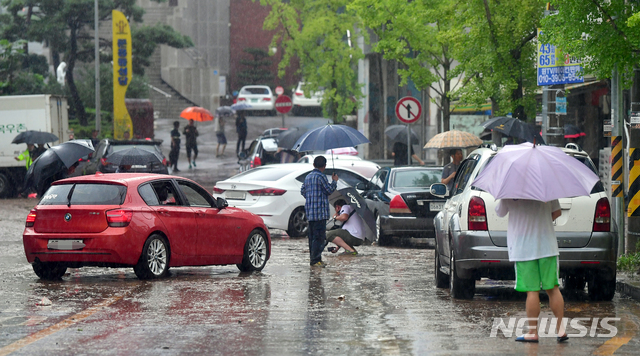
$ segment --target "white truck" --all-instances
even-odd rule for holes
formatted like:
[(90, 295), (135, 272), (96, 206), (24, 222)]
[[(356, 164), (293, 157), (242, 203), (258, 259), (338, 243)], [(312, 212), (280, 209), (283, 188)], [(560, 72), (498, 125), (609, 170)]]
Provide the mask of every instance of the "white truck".
[(0, 197), (13, 197), (22, 187), (26, 171), (25, 161), (16, 161), (15, 157), (27, 149), (27, 144), (11, 144), (12, 140), (21, 132), (31, 130), (48, 132), (57, 136), (60, 140), (50, 143), (51, 146), (73, 139), (73, 131), (69, 131), (68, 120), (68, 108), (66, 98), (58, 96), (42, 94), (42, 95), (0, 96)]

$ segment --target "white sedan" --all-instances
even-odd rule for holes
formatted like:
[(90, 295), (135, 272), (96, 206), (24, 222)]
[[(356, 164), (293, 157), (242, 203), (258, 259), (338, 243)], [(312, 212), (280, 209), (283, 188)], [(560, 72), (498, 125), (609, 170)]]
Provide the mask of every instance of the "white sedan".
[[(307, 174), (313, 170), (313, 165), (308, 163), (288, 163), (263, 166), (243, 172), (226, 180), (217, 182), (213, 190), (213, 197), (221, 197), (227, 200), (229, 206), (241, 208), (260, 216), (269, 229), (285, 229), (291, 237), (306, 236), (308, 225), (304, 208), (305, 200), (299, 192)], [(333, 172), (337, 173), (340, 179), (354, 187), (359, 183), (368, 183), (368, 178), (348, 168), (338, 167), (333, 168), (328, 165), (324, 173), (330, 177)]]
[(260, 85), (251, 85), (242, 87), (237, 98), (237, 103), (246, 103), (252, 106), (246, 109), (248, 111), (265, 111), (271, 115), (275, 114), (275, 100), (272, 91), (268, 86)]

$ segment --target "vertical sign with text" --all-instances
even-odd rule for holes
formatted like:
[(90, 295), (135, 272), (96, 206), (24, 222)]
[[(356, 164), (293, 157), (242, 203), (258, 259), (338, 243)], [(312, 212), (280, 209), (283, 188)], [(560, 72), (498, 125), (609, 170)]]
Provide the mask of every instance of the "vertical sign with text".
[[(555, 45), (540, 43), (538, 40), (537, 65), (537, 86), (545, 86), (559, 84), (581, 83), (585, 81), (582, 75), (578, 75), (582, 69), (580, 60), (567, 54), (563, 54)], [(542, 32), (538, 31), (540, 36)]]
[(125, 105), (125, 94), (132, 77), (131, 50), (132, 52), (131, 36), (131, 32), (129, 24), (125, 16), (122, 12), (116, 10), (112, 10), (112, 30), (113, 40), (112, 44), (113, 64), (113, 92), (114, 118), (114, 139), (127, 139), (132, 138), (133, 132), (133, 127), (131, 119)]

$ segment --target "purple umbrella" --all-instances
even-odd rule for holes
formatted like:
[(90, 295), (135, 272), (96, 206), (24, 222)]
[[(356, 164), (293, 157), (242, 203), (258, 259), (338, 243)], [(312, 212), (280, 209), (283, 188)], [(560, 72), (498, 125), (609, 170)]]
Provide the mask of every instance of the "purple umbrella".
[(598, 176), (589, 168), (576, 159), (568, 155), (558, 148), (551, 146), (534, 146), (530, 143), (506, 146), (492, 159), (476, 178), (472, 185), (487, 191), (497, 199), (509, 198), (514, 199), (527, 199), (547, 202), (556, 199), (580, 196), (589, 196), (592, 189), (599, 180)]

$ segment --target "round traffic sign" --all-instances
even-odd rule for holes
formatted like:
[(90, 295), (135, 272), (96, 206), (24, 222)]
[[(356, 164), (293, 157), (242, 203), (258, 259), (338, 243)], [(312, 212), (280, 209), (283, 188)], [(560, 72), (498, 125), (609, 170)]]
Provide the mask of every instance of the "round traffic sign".
[(277, 86), (275, 89), (275, 93), (278, 95), (282, 95), (284, 92), (284, 90), (282, 86)]
[(412, 97), (404, 97), (399, 100), (398, 101), (395, 109), (397, 118), (404, 123), (413, 123), (417, 121), (421, 116), (422, 108), (420, 102), (416, 99)]
[(280, 113), (285, 114), (289, 112), (292, 108), (293, 106), (292, 101), (290, 97), (285, 95), (280, 95), (276, 98), (275, 105), (275, 109)]

